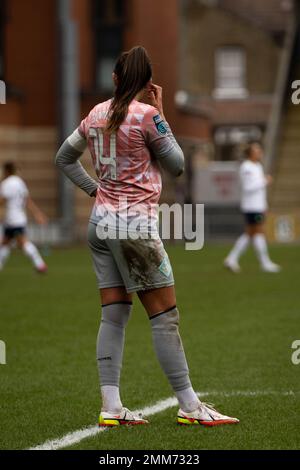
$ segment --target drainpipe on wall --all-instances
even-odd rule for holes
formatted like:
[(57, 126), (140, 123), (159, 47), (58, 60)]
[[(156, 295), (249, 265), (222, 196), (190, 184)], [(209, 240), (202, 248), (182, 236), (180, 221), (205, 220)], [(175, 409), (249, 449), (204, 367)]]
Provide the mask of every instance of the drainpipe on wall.
[(297, 23), (296, 16), (292, 14), (287, 30), (283, 50), (281, 55), (274, 94), (265, 140), (265, 167), (267, 173), (271, 173), (277, 156), (279, 137), (282, 120), (282, 114), (285, 94), (289, 71), (292, 55), (293, 47), (295, 40), (297, 28)]
[[(57, 10), (58, 42), (58, 114), (59, 130), (58, 135), (59, 141), (59, 145), (69, 136), (78, 125), (80, 115), (79, 106), (78, 49), (78, 37), (77, 26), (71, 17), (71, 8), (72, 0), (57, 0), (56, 6)], [(59, 206), (62, 223), (62, 239), (69, 241), (74, 239), (75, 233), (74, 226), (75, 222), (74, 199), (74, 186), (60, 171), (59, 176)]]

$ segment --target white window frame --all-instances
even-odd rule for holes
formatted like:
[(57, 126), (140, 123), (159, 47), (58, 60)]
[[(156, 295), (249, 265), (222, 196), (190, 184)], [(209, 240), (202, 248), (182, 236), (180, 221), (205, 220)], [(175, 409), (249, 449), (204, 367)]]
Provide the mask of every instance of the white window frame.
[(216, 49), (215, 54), (215, 88), (212, 95), (217, 99), (245, 99), (249, 94), (246, 88), (246, 56), (245, 49), (240, 46), (221, 46)]

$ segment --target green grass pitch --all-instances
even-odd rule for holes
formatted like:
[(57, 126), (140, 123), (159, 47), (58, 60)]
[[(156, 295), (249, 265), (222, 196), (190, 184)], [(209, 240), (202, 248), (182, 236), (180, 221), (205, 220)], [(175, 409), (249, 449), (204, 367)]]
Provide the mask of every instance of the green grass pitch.
[[(294, 449), (300, 447), (299, 423), (300, 405), (300, 367), (291, 363), (291, 343), (300, 337), (300, 248), (296, 246), (275, 246), (271, 249), (274, 260), (283, 265), (283, 272), (278, 275), (264, 274), (259, 271), (254, 255), (250, 251), (242, 260), (243, 274), (234, 276), (222, 268), (222, 261), (229, 247), (224, 245), (206, 245), (202, 251), (189, 253), (179, 246), (168, 247), (176, 279), (177, 301), (181, 314), (181, 332), (190, 366), (192, 380), (196, 391), (210, 392), (206, 398), (222, 411), (240, 418), (240, 425), (208, 429), (200, 427), (180, 427), (176, 425), (177, 406), (151, 416), (150, 426), (112, 429), (73, 445), (73, 449)], [(99, 300), (88, 248), (55, 250), (48, 259), (49, 274), (40, 277), (31, 270), (28, 260), (15, 253), (0, 276), (0, 339), (5, 341), (7, 349), (7, 365), (0, 365), (0, 449), (22, 449), (34, 446), (96, 423), (100, 405), (95, 354), (95, 345), (100, 315)], [(146, 315), (136, 298), (132, 318), (127, 329), (125, 358), (122, 379), (122, 396), (124, 405), (132, 409), (140, 409), (173, 395), (159, 367), (152, 349), (150, 329)]]

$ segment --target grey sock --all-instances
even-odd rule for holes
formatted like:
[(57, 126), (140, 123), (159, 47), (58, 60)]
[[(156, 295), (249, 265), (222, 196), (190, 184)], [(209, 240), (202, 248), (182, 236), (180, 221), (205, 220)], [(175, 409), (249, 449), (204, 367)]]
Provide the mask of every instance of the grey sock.
[(121, 302), (102, 306), (102, 317), (99, 331), (97, 339), (97, 359), (101, 386), (108, 385), (119, 386), (121, 368), (122, 364), (123, 353), (125, 337), (125, 328), (129, 319), (132, 306), (132, 304), (128, 302)]
[(192, 386), (189, 377), (189, 371), (184, 351), (178, 329), (179, 319), (179, 313), (176, 306), (165, 312), (154, 315), (151, 319), (152, 331), (154, 346), (159, 362), (169, 381), (174, 391), (184, 390)]

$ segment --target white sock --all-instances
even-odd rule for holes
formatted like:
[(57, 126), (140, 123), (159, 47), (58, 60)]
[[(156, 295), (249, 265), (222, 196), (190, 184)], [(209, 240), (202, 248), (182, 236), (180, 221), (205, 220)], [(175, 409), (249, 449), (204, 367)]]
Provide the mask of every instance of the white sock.
[(244, 233), (239, 237), (235, 243), (234, 247), (232, 249), (227, 258), (230, 262), (238, 262), (239, 257), (244, 253), (248, 246), (250, 242), (250, 238), (248, 234)]
[(9, 246), (5, 245), (4, 245), (0, 247), (0, 267), (1, 269), (9, 256), (11, 250)]
[(101, 387), (102, 401), (102, 410), (107, 412), (114, 413), (119, 413), (121, 410), (123, 406), (120, 398), (119, 387), (115, 386), (106, 385)]
[(187, 388), (187, 389), (175, 392), (181, 409), (186, 412), (191, 412), (197, 409), (200, 403), (200, 401), (197, 395), (193, 389), (192, 387)]
[(265, 236), (262, 234), (257, 234), (253, 236), (253, 245), (258, 258), (262, 267), (272, 262), (269, 257), (267, 244)]
[(35, 267), (39, 269), (40, 268), (44, 266), (45, 264), (42, 258), (39, 253), (38, 249), (36, 247), (32, 242), (28, 241), (24, 244), (23, 249), (25, 255), (29, 257), (33, 263)]

